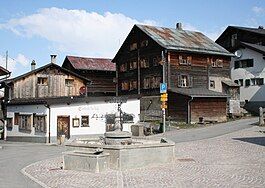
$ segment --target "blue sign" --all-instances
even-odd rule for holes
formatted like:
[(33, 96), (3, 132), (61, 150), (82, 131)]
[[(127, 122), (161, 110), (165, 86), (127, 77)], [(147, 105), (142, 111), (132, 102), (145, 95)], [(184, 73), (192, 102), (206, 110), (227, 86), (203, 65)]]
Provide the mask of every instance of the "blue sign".
[(167, 93), (167, 83), (160, 83), (160, 93)]

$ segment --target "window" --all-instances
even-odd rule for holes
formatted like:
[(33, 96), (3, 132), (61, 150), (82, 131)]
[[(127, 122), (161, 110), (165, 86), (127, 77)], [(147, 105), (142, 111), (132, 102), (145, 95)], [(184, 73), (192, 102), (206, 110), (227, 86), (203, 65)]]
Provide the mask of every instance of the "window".
[(244, 68), (253, 67), (254, 66), (254, 62), (253, 59), (245, 59), (243, 60), (239, 60), (234, 62), (234, 67), (235, 69), (240, 68)]
[(238, 80), (235, 80), (234, 83), (239, 84)]
[(131, 81), (130, 82), (130, 90), (134, 90), (137, 89), (137, 81), (135, 80)]
[(141, 47), (147, 47), (148, 45), (148, 40), (143, 40), (141, 43)]
[(38, 82), (36, 82), (40, 85), (48, 85), (48, 78), (46, 77), (38, 77)]
[(214, 89), (215, 87), (215, 81), (214, 80), (210, 80), (210, 88)]
[(149, 89), (150, 87), (150, 78), (148, 77), (146, 78), (144, 78), (144, 87), (142, 88), (146, 89)]
[(89, 116), (81, 116), (81, 126), (84, 127), (89, 127)]
[(79, 118), (72, 118), (72, 126), (75, 127), (79, 127), (80, 126), (80, 122)]
[(19, 115), (19, 130), (31, 131), (31, 115)]
[(123, 81), (121, 87), (122, 90), (129, 90), (129, 82), (127, 81)]
[(12, 130), (13, 126), (13, 118), (7, 118), (7, 130)]
[(130, 64), (130, 70), (138, 69), (137, 68), (137, 61), (135, 60), (136, 61), (131, 61)]
[(179, 56), (179, 64), (182, 65), (191, 65), (191, 63), (192, 57), (190, 56), (185, 57), (181, 56)]
[(120, 72), (126, 72), (127, 70), (127, 64), (125, 63), (123, 64), (121, 64), (120, 67)]
[(46, 116), (42, 115), (34, 115), (33, 120), (33, 124), (35, 128), (35, 131), (38, 132), (46, 133)]
[(159, 76), (152, 76), (144, 78), (143, 87), (145, 89), (152, 89), (159, 88), (160, 86), (161, 81), (161, 77)]
[(257, 78), (257, 85), (264, 85), (264, 78)]
[(193, 80), (191, 76), (185, 75), (179, 75), (178, 78), (178, 87), (192, 87), (193, 83), (192, 82)]
[(255, 86), (256, 85), (264, 85), (264, 78), (252, 78), (251, 81), (251, 85)]
[(137, 43), (132, 43), (130, 46), (130, 51), (136, 50), (137, 48)]
[(161, 57), (157, 56), (158, 57), (154, 57), (153, 60), (153, 66), (158, 66), (160, 61), (161, 61)]
[(75, 79), (65, 79), (65, 86), (69, 86), (67, 87), (73, 86), (74, 80)]
[(239, 85), (242, 86), (243, 86), (243, 79), (239, 79)]
[(223, 67), (223, 60), (221, 59), (212, 59), (212, 67)]
[(140, 61), (140, 67), (143, 68), (148, 68), (149, 66), (149, 62), (148, 58), (141, 58)]
[(246, 79), (245, 81), (245, 85), (246, 87), (250, 86), (250, 79)]

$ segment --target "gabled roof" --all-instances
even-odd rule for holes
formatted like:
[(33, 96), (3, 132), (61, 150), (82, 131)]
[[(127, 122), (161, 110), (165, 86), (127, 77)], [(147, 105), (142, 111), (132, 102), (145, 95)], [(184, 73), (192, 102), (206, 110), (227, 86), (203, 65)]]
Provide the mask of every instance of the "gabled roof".
[(210, 90), (209, 90), (205, 88), (170, 88), (169, 91), (180, 94), (188, 96), (197, 98), (214, 97), (219, 98), (219, 97), (223, 98), (227, 98), (228, 97), (227, 95), (223, 93)]
[(226, 35), (231, 32), (237, 30), (245, 31), (251, 33), (257, 34), (265, 37), (265, 29), (259, 28), (242, 27), (240, 27), (242, 26), (228, 26), (218, 38), (216, 41), (217, 42)]
[(67, 73), (75, 76), (79, 78), (88, 82), (90, 82), (90, 80), (82, 76), (80, 76), (80, 75), (68, 70), (69, 69), (66, 69), (54, 63), (50, 63), (48, 64), (38, 68), (26, 73), (14, 78), (9, 80), (10, 83), (10, 81), (12, 82), (28, 76), (32, 74), (34, 74), (43, 70), (49, 67), (55, 67), (55, 68)]
[(112, 62), (111, 59), (99, 58), (90, 58), (84, 57), (70, 56), (66, 56), (66, 60), (67, 58), (71, 64), (72, 65), (74, 69), (83, 70), (89, 70), (106, 71), (116, 71), (116, 67), (115, 63)]
[(251, 49), (260, 53), (265, 54), (265, 46), (261, 45), (253, 44), (244, 42), (240, 42), (241, 45)]
[(6, 75), (12, 73), (10, 72), (6, 69), (1, 66), (0, 67), (0, 76)]
[[(235, 56), (229, 52), (225, 49), (207, 37), (201, 33), (199, 32), (173, 28), (168, 28), (153, 26), (135, 24), (130, 33), (136, 28), (140, 29), (142, 31), (162, 47), (168, 50), (176, 51), (180, 51), (196, 53), (205, 54), (221, 55), (228, 56)], [(116, 58), (120, 51), (122, 47), (121, 47), (116, 55), (113, 60), (115, 61)], [(125, 42), (126, 41), (128, 37), (130, 34), (126, 38)]]

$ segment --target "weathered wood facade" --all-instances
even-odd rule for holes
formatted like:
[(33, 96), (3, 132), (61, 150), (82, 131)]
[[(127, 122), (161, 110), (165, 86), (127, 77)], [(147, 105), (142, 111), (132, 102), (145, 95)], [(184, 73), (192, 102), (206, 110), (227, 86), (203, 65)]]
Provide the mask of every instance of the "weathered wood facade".
[(16, 99), (42, 98), (60, 97), (73, 96), (80, 96), (80, 88), (85, 87), (90, 80), (83, 78), (78, 75), (60, 67), (60, 66), (52, 63), (37, 69), (13, 79), (7, 85), (9, 89), (6, 89), (6, 96), (9, 96), (9, 100)]
[[(229, 71), (231, 54), (210, 40), (200, 33), (195, 32), (185, 31), (179, 28), (175, 29), (162, 28), (149, 26), (135, 25), (129, 34), (113, 60), (116, 64), (117, 68), (117, 77), (118, 83), (117, 88), (117, 95), (123, 95), (140, 94), (144, 96), (141, 100), (141, 111), (148, 116), (142, 119), (152, 119), (161, 115), (160, 104), (156, 97), (160, 95), (159, 87), (163, 79), (163, 63), (165, 67), (164, 73), (165, 77), (165, 81), (168, 85), (168, 91), (175, 91), (169, 95), (168, 108), (167, 115), (178, 120), (188, 122), (197, 118), (195, 114), (201, 114), (191, 110), (192, 106), (188, 107), (191, 96), (186, 92), (179, 94), (172, 94), (178, 92), (175, 88), (185, 89), (188, 91), (196, 88), (205, 89), (206, 92), (198, 93), (198, 95), (205, 95), (206, 100), (215, 93), (207, 91), (210, 89), (210, 83), (220, 81), (221, 86), (221, 78), (229, 79), (230, 76)], [(220, 111), (223, 115), (217, 114), (216, 119), (220, 120), (224, 120), (226, 108), (226, 98), (221, 94), (217, 94), (211, 100), (222, 98), (220, 107), (225, 109)], [(201, 115), (206, 114), (206, 117), (211, 117), (211, 115), (207, 115), (209, 111), (202, 108), (197, 110), (196, 106), (194, 110), (202, 111)], [(191, 118), (191, 113), (195, 118)]]
[(71, 56), (66, 56), (66, 57), (63, 63), (62, 67), (67, 69), (80, 75), (90, 80), (91, 80), (91, 82), (87, 87), (87, 94), (90, 95), (98, 95), (111, 96), (115, 95), (116, 89), (116, 84), (115, 80), (116, 74), (116, 68), (114, 63), (112, 63), (110, 59), (94, 58), (90, 58)]

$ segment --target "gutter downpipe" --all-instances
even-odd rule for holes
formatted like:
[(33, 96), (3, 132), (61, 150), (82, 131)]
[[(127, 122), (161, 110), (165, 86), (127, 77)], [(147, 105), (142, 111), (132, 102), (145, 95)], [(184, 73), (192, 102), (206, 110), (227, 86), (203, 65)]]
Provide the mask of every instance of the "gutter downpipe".
[(191, 122), (191, 111), (190, 113), (191, 109), (190, 106), (190, 102), (194, 99), (192, 95), (191, 98), (188, 102), (188, 122), (186, 123), (190, 124)]
[(49, 119), (48, 123), (49, 121), (48, 128), (48, 143), (50, 143), (51, 139), (50, 128), (51, 120), (51, 116), (50, 118), (51, 112), (50, 106), (48, 103), (47, 105), (43, 105), (50, 110), (49, 111), (48, 113), (49, 115)]

